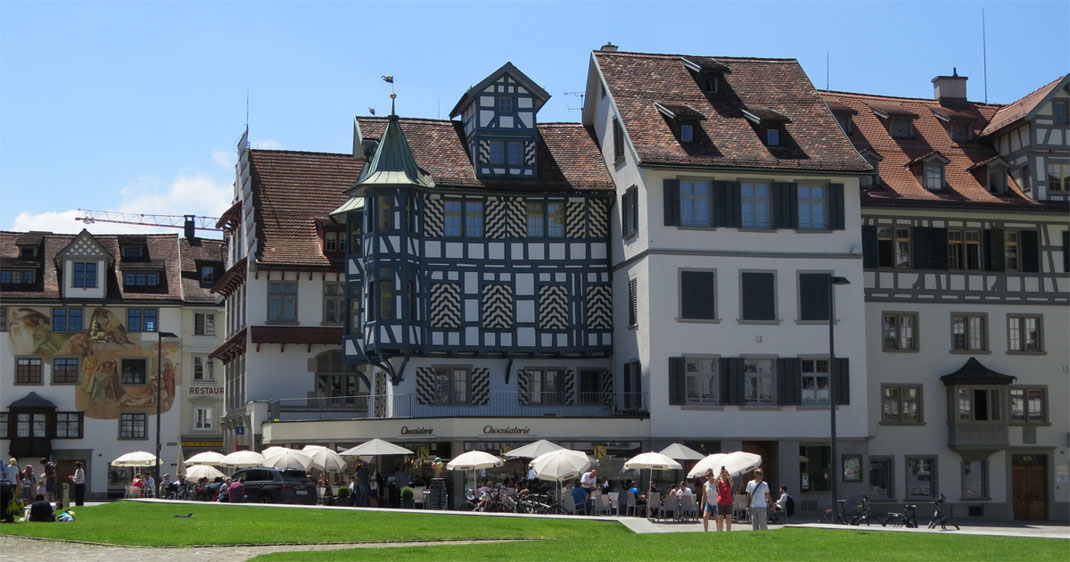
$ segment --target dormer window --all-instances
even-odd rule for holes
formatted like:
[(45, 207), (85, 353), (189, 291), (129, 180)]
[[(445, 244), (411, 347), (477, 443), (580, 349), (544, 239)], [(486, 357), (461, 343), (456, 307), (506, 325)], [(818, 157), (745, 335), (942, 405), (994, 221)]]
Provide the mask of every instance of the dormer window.
[(853, 134), (853, 121), (850, 114), (835, 112), (834, 116), (844, 133), (849, 136)]
[(35, 272), (32, 270), (10, 270), (6, 269), (0, 272), (0, 284), (9, 285), (32, 285), (35, 281)]
[(78, 288), (93, 288), (97, 287), (97, 262), (76, 262), (72, 264), (73, 274), (72, 282), (71, 286)]
[(766, 130), (766, 142), (767, 146), (780, 146), (780, 132), (779, 128), (770, 128)]
[(215, 267), (210, 265), (202, 265), (200, 269), (200, 283), (205, 286), (209, 286), (214, 284), (216, 275)]
[(1006, 192), (1007, 187), (1006, 180), (1006, 170), (1000, 166), (990, 166), (988, 172), (988, 190), (993, 193), (997, 193), (1001, 194)]
[(326, 231), (324, 237), (324, 249), (325, 253), (346, 252), (346, 237), (344, 231)]
[(123, 272), (124, 288), (140, 287), (145, 288), (159, 287), (159, 272), (151, 271), (140, 271), (136, 272)]
[(124, 245), (121, 249), (121, 257), (124, 259), (142, 259), (144, 256), (144, 247), (137, 245)]
[(956, 142), (965, 142), (969, 140), (970, 136), (970, 128), (967, 123), (957, 122), (953, 122), (949, 124), (949, 133), (952, 140)]
[(914, 138), (913, 121), (919, 118), (917, 114), (903, 107), (896, 104), (886, 104), (871, 106), (872, 111), (886, 126), (889, 134), (892, 138), (899, 139), (910, 139)]
[(686, 124), (680, 126), (680, 138), (681, 142), (692, 142), (694, 137), (693, 125)]
[(719, 93), (720, 76), (717, 74), (704, 74), (702, 77), (702, 82), (704, 93), (713, 94)]
[(913, 138), (913, 130), (912, 121), (905, 119), (891, 119), (889, 122), (889, 133), (893, 138), (902, 139), (908, 139)]
[(28, 246), (26, 247), (21, 247), (19, 255), (20, 259), (29, 260), (36, 259), (37, 255), (37, 247)]
[(721, 88), (720, 84), (724, 74), (731, 72), (730, 68), (726, 65), (718, 60), (707, 57), (695, 57), (689, 58), (681, 57), (681, 60), (686, 69), (690, 70), (705, 94), (715, 94), (719, 93)]
[(864, 188), (870, 188), (879, 185), (879, 163), (883, 158), (877, 153), (870, 149), (866, 149), (861, 154), (866, 161), (874, 168), (874, 175), (864, 175), (860, 177), (860, 186)]
[(924, 166), (924, 182), (925, 188), (931, 191), (938, 191), (943, 189), (944, 185), (944, 165), (937, 163), (929, 163)]

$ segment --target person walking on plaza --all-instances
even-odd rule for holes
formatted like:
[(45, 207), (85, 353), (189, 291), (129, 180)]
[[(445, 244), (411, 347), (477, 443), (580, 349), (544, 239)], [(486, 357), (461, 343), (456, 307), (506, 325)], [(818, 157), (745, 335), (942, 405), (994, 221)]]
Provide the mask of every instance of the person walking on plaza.
[(768, 506), (773, 503), (768, 484), (763, 481), (764, 471), (760, 468), (755, 470), (753, 481), (749, 482), (746, 489), (747, 493), (747, 507), (752, 525), (752, 530), (766, 530), (768, 522)]
[(716, 501), (717, 495), (717, 487), (712, 468), (706, 471), (706, 481), (703, 485), (703, 489), (701, 501), (703, 508), (703, 525), (704, 531), (709, 531), (709, 517), (712, 513), (716, 519), (717, 507)]
[(5, 468), (3, 478), (11, 482), (14, 490), (17, 490), (21, 484), (20, 472), (18, 466), (17, 459), (13, 457), (9, 459), (8, 465)]
[(75, 489), (75, 505), (80, 507), (84, 505), (85, 491), (85, 473), (82, 461), (77, 461), (75, 464), (75, 469), (74, 474), (70, 475), (70, 479), (74, 485)]
[(734, 506), (733, 489), (734, 483), (729, 472), (722, 466), (717, 481), (717, 504), (716, 525), (718, 531), (724, 530), (731, 531), (732, 521), (732, 513)]
[(46, 500), (50, 502), (56, 501), (57, 485), (57, 470), (56, 465), (47, 458), (42, 458), (41, 463), (43, 466), (43, 471), (42, 475), (44, 480), (46, 493)]

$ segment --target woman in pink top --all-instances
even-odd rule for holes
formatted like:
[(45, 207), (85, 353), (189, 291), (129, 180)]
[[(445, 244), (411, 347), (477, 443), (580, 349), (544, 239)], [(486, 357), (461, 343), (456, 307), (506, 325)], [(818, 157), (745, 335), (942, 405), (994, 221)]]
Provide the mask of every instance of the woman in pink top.
[(722, 466), (720, 474), (716, 482), (717, 490), (717, 502), (716, 527), (718, 531), (726, 530), (731, 532), (732, 512), (734, 500), (732, 492), (733, 488), (732, 478), (726, 469)]

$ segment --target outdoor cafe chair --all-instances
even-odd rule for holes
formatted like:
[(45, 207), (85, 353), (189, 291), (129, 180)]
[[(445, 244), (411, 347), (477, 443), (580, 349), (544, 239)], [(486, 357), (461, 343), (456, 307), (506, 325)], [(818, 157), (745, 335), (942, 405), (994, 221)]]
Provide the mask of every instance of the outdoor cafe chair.
[(670, 517), (674, 520), (678, 518), (679, 514), (679, 500), (675, 494), (670, 494), (664, 498), (662, 505), (660, 514), (662, 518)]
[(696, 520), (698, 517), (698, 509), (696, 500), (694, 495), (686, 495), (682, 497), (681, 510), (681, 515), (691, 520)]
[(414, 494), (413, 499), (415, 508), (424, 508), (424, 493), (427, 486), (414, 486), (413, 489)]
[(619, 497), (620, 493), (615, 491), (613, 492), (609, 492), (608, 495), (610, 506), (611, 514), (613, 510), (617, 510), (619, 516), (619, 505), (620, 501)]
[(653, 518), (661, 513), (657, 513), (661, 508), (661, 501), (659, 492), (648, 492), (647, 497), (647, 517)]
[(624, 496), (618, 500), (618, 516), (630, 514), (634, 516), (636, 513), (636, 498), (634, 493), (628, 490), (620, 492)]
[(567, 514), (574, 515), (579, 515), (578, 508), (571, 494), (564, 494), (562, 500), (562, 506), (564, 510)]
[(612, 512), (612, 508), (610, 494), (600, 494), (594, 504), (595, 514), (600, 515), (610, 515)]

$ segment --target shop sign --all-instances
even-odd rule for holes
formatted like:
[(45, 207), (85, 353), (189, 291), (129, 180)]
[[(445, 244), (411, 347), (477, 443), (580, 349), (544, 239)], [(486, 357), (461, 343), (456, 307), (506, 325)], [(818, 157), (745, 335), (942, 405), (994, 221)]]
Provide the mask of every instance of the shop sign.
[(428, 427), (414, 427), (402, 426), (400, 433), (402, 435), (433, 435), (434, 432), (432, 428)]
[(497, 427), (490, 425), (484, 425), (482, 432), (485, 435), (527, 435), (531, 433), (530, 427), (511, 426), (503, 427)]
[(224, 388), (220, 387), (189, 387), (189, 395), (222, 395), (224, 392)]

